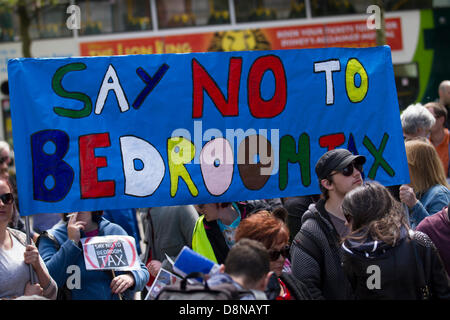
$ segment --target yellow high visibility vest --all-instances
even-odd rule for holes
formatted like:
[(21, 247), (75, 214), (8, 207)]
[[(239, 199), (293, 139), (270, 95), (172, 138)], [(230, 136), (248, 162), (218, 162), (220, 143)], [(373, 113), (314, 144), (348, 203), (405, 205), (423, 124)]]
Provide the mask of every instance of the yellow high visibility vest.
[(204, 218), (204, 215), (201, 215), (197, 220), (194, 228), (192, 240), (192, 249), (196, 252), (211, 260), (216, 263), (218, 263), (213, 250), (206, 233), (203, 222)]

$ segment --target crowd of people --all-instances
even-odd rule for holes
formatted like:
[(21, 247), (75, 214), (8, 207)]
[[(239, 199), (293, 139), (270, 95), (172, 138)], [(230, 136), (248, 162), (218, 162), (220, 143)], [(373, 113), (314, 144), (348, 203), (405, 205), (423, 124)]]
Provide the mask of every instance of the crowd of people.
[[(174, 273), (172, 262), (185, 245), (220, 266), (219, 271), (206, 280), (211, 288), (224, 284), (231, 284), (238, 290), (249, 290), (238, 299), (298, 300), (311, 299), (344, 300), (363, 299), (450, 299), (450, 221), (448, 208), (450, 203), (449, 178), (450, 135), (448, 128), (450, 101), (450, 81), (443, 81), (439, 89), (440, 101), (411, 105), (402, 112), (401, 116), (410, 184), (386, 187), (375, 181), (364, 181), (363, 168), (366, 158), (344, 149), (333, 149), (323, 154), (314, 166), (321, 194), (286, 198), (108, 211), (87, 211), (50, 215), (43, 221), (38, 219), (45, 215), (36, 215), (32, 239), (28, 241), (17, 207), (17, 193), (8, 171), (11, 151), (7, 143), (0, 143), (0, 299), (41, 297), (47, 299), (100, 300), (143, 299), (162, 268)], [(140, 266), (137, 270), (119, 272), (86, 270), (80, 238), (107, 235), (129, 235), (135, 237), (140, 255)], [(71, 274), (66, 270), (75, 265), (82, 275), (78, 284), (67, 286)]]

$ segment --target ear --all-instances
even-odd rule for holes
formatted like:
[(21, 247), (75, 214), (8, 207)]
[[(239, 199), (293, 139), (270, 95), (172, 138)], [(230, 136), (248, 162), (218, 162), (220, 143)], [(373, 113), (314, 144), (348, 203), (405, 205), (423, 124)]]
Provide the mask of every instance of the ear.
[(328, 190), (332, 190), (333, 189), (332, 182), (329, 181), (331, 180), (326, 179), (322, 179), (320, 182), (322, 186)]
[(225, 273), (225, 265), (223, 264), (222, 263), (219, 267), (219, 272), (221, 273)]

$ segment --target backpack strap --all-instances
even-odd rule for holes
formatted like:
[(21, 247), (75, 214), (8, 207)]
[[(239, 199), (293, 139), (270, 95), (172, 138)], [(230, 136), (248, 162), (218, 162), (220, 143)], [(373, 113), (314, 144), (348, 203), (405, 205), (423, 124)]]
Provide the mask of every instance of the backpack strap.
[(419, 286), (419, 291), (420, 299), (424, 300), (428, 300), (432, 298), (432, 295), (429, 284), (429, 280), (431, 277), (431, 271), (427, 262), (430, 260), (429, 255), (429, 250), (426, 251), (425, 261), (426, 265), (424, 267), (423, 259), (418, 252), (417, 245), (414, 240), (418, 237), (420, 237), (420, 233), (409, 229), (409, 241), (413, 251), (416, 264), (415, 263), (416, 272), (418, 280), (417, 282)]
[(36, 241), (36, 247), (39, 247), (40, 240), (44, 237), (50, 239), (53, 243), (57, 251), (59, 250), (60, 246), (60, 245), (56, 238), (52, 234), (47, 232), (48, 231), (43, 231), (38, 237)]
[(313, 236), (305, 230), (300, 230), (297, 234), (293, 242), (293, 244), (299, 248), (304, 251), (314, 259), (318, 263), (320, 272), (320, 280), (322, 284), (325, 274), (324, 255), (323, 251), (317, 244), (313, 239)]
[(322, 249), (318, 247), (317, 243), (313, 240), (311, 235), (306, 231), (304, 230), (300, 230), (297, 234), (293, 242), (293, 244), (307, 253), (315, 260), (316, 260), (322, 270), (323, 265), (324, 263), (324, 259)]

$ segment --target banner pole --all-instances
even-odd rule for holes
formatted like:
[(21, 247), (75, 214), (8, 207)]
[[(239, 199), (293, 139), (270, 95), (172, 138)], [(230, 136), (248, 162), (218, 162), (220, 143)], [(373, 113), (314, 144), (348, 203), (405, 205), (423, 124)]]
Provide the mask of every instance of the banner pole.
[[(119, 299), (122, 300), (123, 300), (122, 294), (120, 293), (118, 293)], [(115, 279), (116, 275), (114, 270), (110, 270), (112, 271), (113, 279), (114, 277)]]
[[(27, 245), (31, 245), (31, 236), (30, 225), (29, 216), (27, 216), (25, 217), (26, 235), (26, 241)], [(33, 284), (37, 283), (34, 272), (33, 273), (33, 268), (31, 264), (28, 265), (29, 269), (30, 276), (31, 282), (31, 284)]]
[(411, 223), (410, 218), (409, 210), (407, 205), (403, 203), (403, 205), (405, 212), (405, 216), (409, 227), (411, 227)]

